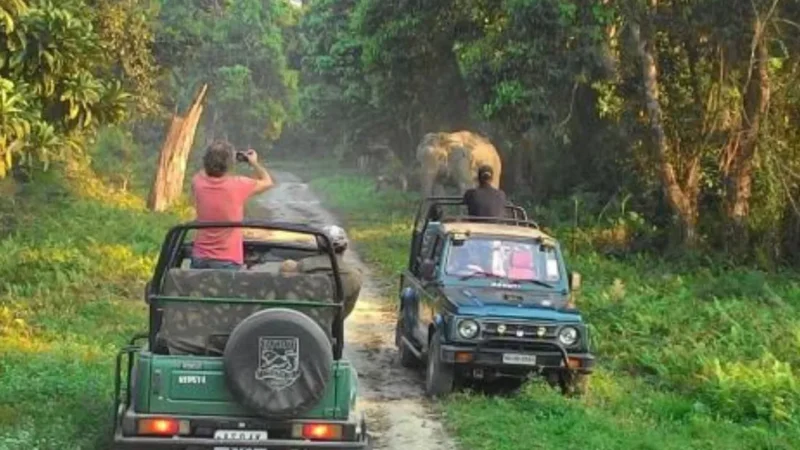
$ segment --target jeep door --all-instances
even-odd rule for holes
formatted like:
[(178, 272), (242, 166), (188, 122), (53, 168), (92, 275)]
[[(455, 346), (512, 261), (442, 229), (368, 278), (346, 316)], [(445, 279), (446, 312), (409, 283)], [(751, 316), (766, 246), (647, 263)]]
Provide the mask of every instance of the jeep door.
[[(406, 271), (401, 275), (401, 292), (407, 288), (413, 289), (416, 294), (417, 301), (410, 305), (403, 305), (404, 308), (412, 308), (403, 312), (404, 320), (408, 320), (413, 324), (411, 328), (412, 336), (406, 336), (412, 338), (424, 352), (427, 347), (429, 326), (432, 322), (437, 308), (436, 303), (438, 298), (436, 285), (438, 284), (445, 238), (435, 229), (428, 229), (423, 238), (416, 264), (412, 270)], [(432, 277), (425, 279), (422, 273), (422, 264), (425, 260), (433, 263)]]

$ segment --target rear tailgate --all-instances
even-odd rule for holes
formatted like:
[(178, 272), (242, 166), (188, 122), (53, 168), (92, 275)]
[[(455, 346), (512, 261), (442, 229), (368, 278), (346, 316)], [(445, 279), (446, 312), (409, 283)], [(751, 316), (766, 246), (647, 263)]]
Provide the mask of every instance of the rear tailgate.
[[(135, 403), (135, 412), (155, 414), (233, 416), (253, 416), (253, 413), (243, 407), (234, 399), (225, 382), (222, 359), (217, 357), (201, 357), (171, 356), (144, 354), (137, 365), (138, 392), (141, 394)], [(321, 401), (303, 417), (310, 419), (345, 419), (349, 416), (352, 397), (357, 387), (353, 369), (347, 361), (336, 361), (333, 366), (330, 380)]]

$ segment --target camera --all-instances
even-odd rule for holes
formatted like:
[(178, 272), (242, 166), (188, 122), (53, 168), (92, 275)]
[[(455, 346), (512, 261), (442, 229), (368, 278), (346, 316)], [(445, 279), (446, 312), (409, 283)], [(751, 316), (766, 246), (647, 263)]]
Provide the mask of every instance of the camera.
[(236, 151), (235, 154), (235, 158), (237, 162), (248, 162), (248, 159), (246, 155), (246, 152), (242, 151)]

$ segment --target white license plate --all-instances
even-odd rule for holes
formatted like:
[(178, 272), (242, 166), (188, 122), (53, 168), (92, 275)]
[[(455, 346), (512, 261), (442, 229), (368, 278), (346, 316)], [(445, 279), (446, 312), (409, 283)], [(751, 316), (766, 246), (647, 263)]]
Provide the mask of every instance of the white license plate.
[[(219, 440), (240, 440), (258, 442), (267, 441), (268, 435), (266, 431), (238, 430), (217, 430), (214, 435), (214, 439)], [(214, 447), (214, 450), (267, 450), (266, 448), (260, 447)]]
[(536, 355), (512, 354), (506, 353), (508, 354), (503, 354), (502, 360), (504, 364), (536, 366)]

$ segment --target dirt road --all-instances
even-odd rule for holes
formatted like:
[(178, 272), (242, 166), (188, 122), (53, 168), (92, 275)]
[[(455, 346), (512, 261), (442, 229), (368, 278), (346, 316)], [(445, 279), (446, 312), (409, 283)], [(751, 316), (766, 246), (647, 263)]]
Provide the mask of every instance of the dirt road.
[[(358, 369), (361, 395), (358, 407), (366, 412), (370, 430), (376, 438), (376, 449), (451, 450), (458, 449), (453, 440), (447, 436), (440, 422), (431, 412), (422, 390), (423, 376), (421, 372), (416, 372), (400, 367), (394, 342), (395, 313), (389, 302), (381, 293), (380, 283), (351, 249), (345, 259), (363, 270), (365, 278), (356, 308), (346, 322), (345, 335), (345, 355)], [(250, 216), (302, 223), (318, 226), (339, 222), (330, 212), (326, 211), (314, 193), (299, 179), (291, 174), (283, 172), (271, 172), (278, 182), (277, 186), (257, 199), (250, 208)], [(397, 280), (386, 280), (393, 283)]]

